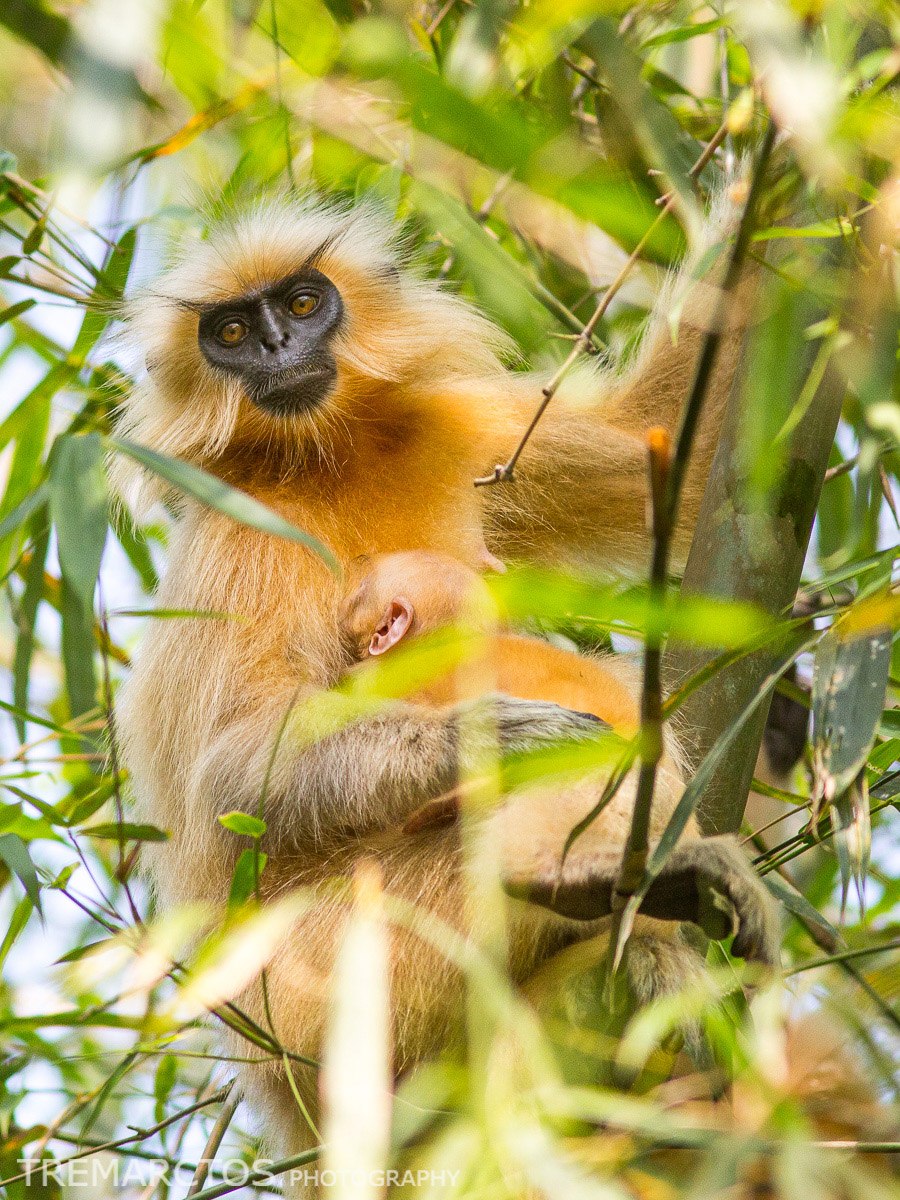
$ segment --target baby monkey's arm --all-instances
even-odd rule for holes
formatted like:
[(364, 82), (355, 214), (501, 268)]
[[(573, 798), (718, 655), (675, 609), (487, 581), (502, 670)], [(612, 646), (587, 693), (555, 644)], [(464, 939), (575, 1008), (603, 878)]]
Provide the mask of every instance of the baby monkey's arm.
[[(768, 893), (733, 837), (727, 835), (685, 841), (672, 851), (658, 877), (653, 881), (639, 909), (644, 915), (660, 919), (693, 922), (714, 940), (734, 934), (733, 952), (747, 959), (776, 966), (780, 941), (776, 911)], [(567, 918), (588, 921), (611, 915), (613, 892), (621, 864), (621, 851), (611, 848), (606, 854), (565, 864), (560, 876), (537, 879), (506, 878), (505, 889), (516, 898), (529, 900)]]

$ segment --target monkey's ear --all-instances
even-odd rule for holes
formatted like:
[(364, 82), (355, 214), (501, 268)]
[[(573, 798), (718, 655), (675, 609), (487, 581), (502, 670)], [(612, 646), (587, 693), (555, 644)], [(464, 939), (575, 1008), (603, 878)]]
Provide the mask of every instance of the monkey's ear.
[(412, 605), (404, 597), (396, 597), (389, 604), (378, 626), (371, 637), (368, 650), (370, 655), (381, 655), (398, 643), (409, 630), (412, 624), (414, 613)]

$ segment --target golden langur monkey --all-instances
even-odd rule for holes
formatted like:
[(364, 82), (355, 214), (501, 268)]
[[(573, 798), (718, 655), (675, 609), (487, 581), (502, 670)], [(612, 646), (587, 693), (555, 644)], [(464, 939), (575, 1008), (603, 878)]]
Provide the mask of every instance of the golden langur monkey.
[[(394, 247), (391, 224), (372, 210), (293, 200), (263, 202), (190, 245), (162, 279), (132, 302), (127, 320), (148, 372), (122, 407), (120, 435), (213, 472), (325, 542), (345, 569), (362, 555), (419, 549), (450, 554), (477, 569), (487, 556), (617, 570), (639, 568), (645, 556), (646, 455), (643, 432), (652, 424), (673, 428), (689, 386), (710, 307), (708, 286), (692, 285), (674, 342), (659, 309), (640, 352), (626, 372), (584, 371), (560, 390), (520, 460), (514, 485), (475, 490), (471, 481), (508, 455), (532, 413), (542, 380), (506, 370), (504, 336), (471, 307), (402, 264)], [(347, 874), (362, 856), (377, 857), (387, 889), (460, 926), (459, 841), (454, 826), (395, 834), (424, 803), (449, 791), (485, 749), (459, 737), (460, 706), (399, 702), (319, 739), (309, 736), (305, 699), (335, 684), (349, 665), (340, 630), (344, 583), (304, 546), (248, 528), (188, 498), (181, 498), (158, 602), (167, 609), (225, 612), (236, 620), (166, 620), (152, 623), (120, 699), (119, 723), (138, 810), (171, 833), (168, 842), (147, 848), (146, 867), (159, 907), (226, 900), (239, 847), (215, 816), (237, 808), (256, 813), (265, 779), (264, 897)], [(267, 971), (271, 1020), (285, 1047), (311, 1057), (318, 1055), (332, 955), (347, 914), (331, 888), (279, 948)], [(398, 1070), (442, 1046), (456, 1018), (459, 996), (437, 954), (408, 928), (392, 932), (392, 1005)], [(596, 733), (597, 720), (550, 701), (499, 693), (483, 699), (494, 742), (506, 753)], [(696, 840), (693, 858), (734, 897), (747, 954), (772, 957), (769, 912), (743, 858), (723, 858), (716, 840)], [(685, 492), (676, 552), (684, 554), (742, 341), (741, 327), (723, 330), (712, 387)], [(294, 1153), (312, 1138), (277, 1066), (246, 1067), (241, 1084), (264, 1112), (273, 1152)], [(530, 934), (523, 920), (511, 947), (511, 971), (523, 979), (561, 943), (543, 921)], [(166, 495), (158, 482), (118, 459), (119, 489), (139, 509)], [(584, 894), (608, 890), (615, 849), (593, 866), (579, 859)], [(269, 1020), (256, 984), (238, 999), (261, 1024)], [(297, 1084), (314, 1110), (315, 1072), (297, 1066)], [(567, 922), (565, 938), (584, 936), (594, 923)]]

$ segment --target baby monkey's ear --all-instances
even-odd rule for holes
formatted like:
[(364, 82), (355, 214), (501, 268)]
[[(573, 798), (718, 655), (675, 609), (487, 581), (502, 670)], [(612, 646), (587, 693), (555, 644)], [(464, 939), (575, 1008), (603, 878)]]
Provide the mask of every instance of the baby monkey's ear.
[(389, 604), (371, 638), (368, 649), (370, 655), (381, 655), (398, 643), (410, 629), (413, 621), (414, 611), (410, 602), (402, 597), (395, 597)]

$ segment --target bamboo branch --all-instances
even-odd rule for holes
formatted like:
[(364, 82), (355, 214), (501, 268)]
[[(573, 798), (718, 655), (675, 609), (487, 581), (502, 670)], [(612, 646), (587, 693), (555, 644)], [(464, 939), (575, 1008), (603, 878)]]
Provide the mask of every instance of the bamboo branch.
[(227, 1182), (213, 1186), (195, 1194), (191, 1200), (217, 1200), (221, 1197), (255, 1184), (266, 1184), (274, 1177), (313, 1162), (319, 1157), (320, 1150), (316, 1148), (271, 1164), (262, 1170), (248, 1172), (246, 1178), (239, 1182)]
[(222, 1109), (214, 1124), (200, 1159), (197, 1164), (192, 1181), (186, 1195), (186, 1200), (196, 1196), (201, 1190), (207, 1178), (211, 1164), (220, 1147), (229, 1126), (242, 1099), (240, 1095), (235, 1095), (229, 1099)]
[[(650, 603), (657, 608), (665, 604), (672, 538), (676, 528), (682, 490), (703, 406), (708, 392), (732, 296), (738, 282), (749, 245), (766, 170), (775, 139), (776, 125), (770, 120), (753, 173), (752, 180), (722, 284), (712, 324), (701, 347), (692, 388), (684, 405), (673, 454), (669, 452), (667, 433), (661, 429), (648, 432), (652, 515), (652, 554), (650, 574)], [(657, 766), (662, 753), (662, 633), (651, 629), (645, 642), (641, 707), (640, 754), (641, 764), (630, 830), (612, 900), (612, 923), (610, 939), (610, 977), (616, 972), (633, 919), (633, 905), (629, 904), (643, 882), (649, 854), (649, 829)]]
[[(788, 440), (781, 474), (773, 491), (790, 510), (764, 515), (746, 504), (747, 463), (741, 452), (742, 424), (740, 387), (736, 386), (728, 402), (722, 432), (699, 513), (681, 592), (755, 603), (777, 617), (790, 612), (798, 587), (814, 517), (840, 415), (843, 392), (838, 379), (829, 371), (825, 375), (813, 402)], [(688, 736), (685, 746), (695, 769), (724, 732), (754, 696), (774, 663), (771, 646), (738, 658), (711, 676), (689, 695), (680, 709)], [(736, 832), (740, 826), (768, 713), (765, 703), (733, 740), (697, 811), (702, 826), (707, 833)], [(683, 644), (670, 645), (666, 660), (667, 681), (674, 687), (706, 668), (716, 651)], [(767, 538), (764, 562), (759, 553), (761, 537)]]

